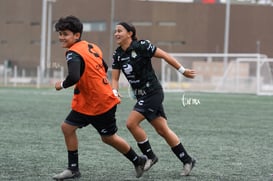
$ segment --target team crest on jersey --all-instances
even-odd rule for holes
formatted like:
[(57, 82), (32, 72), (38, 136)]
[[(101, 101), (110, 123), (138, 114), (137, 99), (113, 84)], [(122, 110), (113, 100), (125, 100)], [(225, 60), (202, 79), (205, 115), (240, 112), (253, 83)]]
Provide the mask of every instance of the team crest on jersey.
[(137, 55), (135, 51), (133, 51), (132, 50), (131, 55), (132, 58), (136, 58)]

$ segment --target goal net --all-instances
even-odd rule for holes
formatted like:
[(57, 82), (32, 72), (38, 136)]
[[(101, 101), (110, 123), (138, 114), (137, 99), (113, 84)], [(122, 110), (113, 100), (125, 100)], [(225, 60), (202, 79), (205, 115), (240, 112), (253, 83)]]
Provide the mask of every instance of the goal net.
[(258, 95), (273, 95), (273, 84), (272, 73), (273, 61), (265, 55), (259, 54), (170, 54), (174, 57), (186, 68), (196, 69), (197, 73), (196, 79), (189, 79), (182, 76), (179, 72), (169, 65), (163, 60), (161, 62), (161, 82), (165, 91), (195, 91), (218, 92), (250, 93), (255, 93)]
[[(249, 82), (253, 82), (251, 83), (255, 85), (257, 95), (273, 95), (273, 71), (272, 67), (273, 63), (273, 59), (268, 58), (264, 57), (266, 58), (250, 59), (244, 58), (240, 58), (236, 60), (236, 68), (237, 74), (235, 75), (238, 75), (241, 70), (239, 65), (242, 64), (247, 64), (251, 66), (256, 68), (256, 71), (255, 69), (251, 71), (252, 73), (251, 79), (246, 81)], [(238, 87), (242, 89), (242, 85), (246, 83), (242, 82), (245, 80), (240, 80), (240, 77), (236, 77), (236, 87)]]

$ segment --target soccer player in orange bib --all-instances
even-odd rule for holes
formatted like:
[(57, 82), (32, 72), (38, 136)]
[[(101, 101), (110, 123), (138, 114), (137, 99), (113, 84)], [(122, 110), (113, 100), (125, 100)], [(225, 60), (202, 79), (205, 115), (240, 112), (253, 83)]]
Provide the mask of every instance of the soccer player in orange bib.
[(113, 147), (132, 162), (136, 171), (136, 178), (141, 177), (144, 171), (144, 166), (147, 160), (146, 156), (138, 156), (128, 143), (116, 133), (118, 129), (116, 123), (115, 114), (117, 105), (121, 102), (114, 94), (107, 78), (107, 66), (102, 57), (102, 52), (98, 46), (81, 39), (83, 29), (83, 25), (77, 17), (71, 16), (67, 16), (67, 17), (59, 19), (55, 26), (56, 31), (59, 33), (59, 40), (63, 48), (67, 48), (66, 55), (66, 59), (68, 67), (68, 74), (64, 81), (59, 81), (55, 83), (55, 89), (58, 91), (75, 85), (74, 89), (74, 93), (71, 106), (72, 109), (61, 126), (66, 145), (68, 157), (68, 167), (60, 173), (53, 176), (53, 180), (60, 180), (76, 178), (81, 176), (79, 168), (78, 153), (78, 141), (76, 131), (79, 128), (91, 125), (97, 130), (100, 135), (103, 142)]

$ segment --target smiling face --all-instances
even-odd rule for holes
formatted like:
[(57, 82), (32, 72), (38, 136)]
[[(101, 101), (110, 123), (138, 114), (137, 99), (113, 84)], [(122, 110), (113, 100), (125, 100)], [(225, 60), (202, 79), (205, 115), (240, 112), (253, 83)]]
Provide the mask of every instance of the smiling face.
[(125, 47), (125, 49), (129, 46), (132, 40), (131, 35), (132, 37), (132, 33), (131, 31), (129, 32), (121, 25), (116, 25), (114, 36), (115, 36), (117, 44), (119, 44), (122, 48)]
[(63, 48), (69, 48), (76, 42), (80, 39), (80, 33), (75, 33), (75, 35), (72, 31), (68, 30), (63, 30), (65, 31), (61, 31), (57, 32), (59, 33), (59, 41), (60, 41)]

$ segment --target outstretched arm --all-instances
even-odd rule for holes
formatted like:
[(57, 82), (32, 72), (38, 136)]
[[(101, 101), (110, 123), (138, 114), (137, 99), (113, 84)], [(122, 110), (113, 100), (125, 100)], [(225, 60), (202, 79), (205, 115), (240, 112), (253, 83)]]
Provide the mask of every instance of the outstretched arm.
[(194, 78), (196, 74), (195, 70), (190, 69), (186, 69), (173, 57), (169, 54), (163, 50), (159, 48), (157, 48), (155, 53), (154, 56), (154, 57), (158, 58), (162, 58), (163, 59), (169, 64), (179, 71), (182, 74), (186, 77), (189, 78)]

